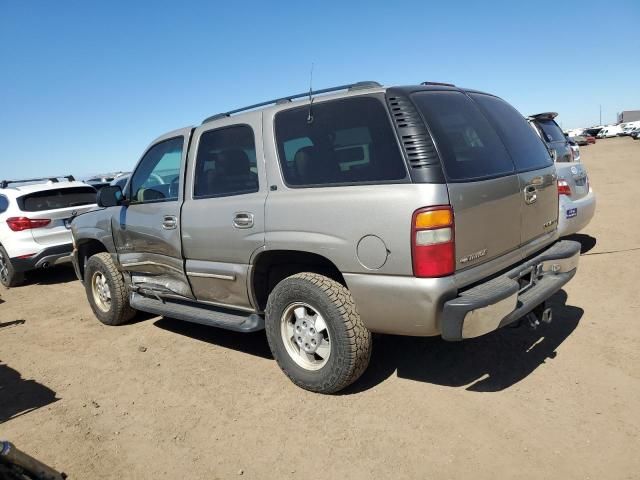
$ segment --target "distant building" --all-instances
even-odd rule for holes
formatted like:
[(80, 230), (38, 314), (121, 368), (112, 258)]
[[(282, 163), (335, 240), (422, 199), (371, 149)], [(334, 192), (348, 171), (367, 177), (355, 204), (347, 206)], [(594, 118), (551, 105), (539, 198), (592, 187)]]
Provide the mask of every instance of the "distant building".
[(631, 111), (624, 111), (618, 114), (618, 123), (624, 123), (636, 121), (640, 121), (640, 110), (635, 110)]

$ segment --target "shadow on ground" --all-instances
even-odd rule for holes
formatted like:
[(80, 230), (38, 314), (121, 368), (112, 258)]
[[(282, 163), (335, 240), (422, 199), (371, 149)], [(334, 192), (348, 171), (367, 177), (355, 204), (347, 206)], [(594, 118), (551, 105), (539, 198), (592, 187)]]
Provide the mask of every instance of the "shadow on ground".
[(268, 345), (264, 331), (253, 333), (245, 333), (235, 332), (214, 327), (163, 317), (155, 322), (154, 325), (165, 330), (201, 341), (217, 345), (224, 348), (236, 350), (244, 353), (270, 359), (273, 358)]
[(396, 372), (398, 377), (428, 383), (453, 387), (467, 386), (466, 390), (478, 392), (497, 392), (508, 388), (525, 378), (549, 359), (555, 358), (557, 348), (576, 328), (583, 313), (582, 308), (566, 305), (567, 295), (562, 289), (548, 301), (554, 312), (553, 321), (550, 325), (543, 325), (534, 330), (525, 325), (515, 328), (505, 328), (481, 337), (460, 342), (446, 342), (438, 337), (424, 338), (383, 335), (375, 337), (371, 364), (360, 380), (347, 389), (344, 393), (355, 393), (369, 389), (382, 382)]
[(586, 234), (574, 234), (566, 237), (567, 240), (571, 240), (579, 242), (581, 245), (581, 254), (585, 254), (591, 250), (596, 246), (597, 240), (596, 238)]
[(24, 324), (26, 321), (22, 319), (18, 320), (16, 320), (5, 322), (0, 322), (0, 329)]
[(59, 400), (56, 396), (55, 392), (47, 387), (33, 380), (23, 379), (19, 372), (13, 369), (0, 361), (0, 423), (25, 414), (55, 402)]
[(73, 282), (77, 280), (74, 270), (70, 265), (63, 264), (59, 266), (27, 272), (24, 285), (48, 285)]
[[(387, 335), (374, 335), (373, 353), (369, 368), (359, 380), (342, 393), (349, 394), (365, 391), (381, 383), (395, 373), (398, 377), (416, 381), (452, 387), (468, 386), (466, 390), (480, 392), (497, 392), (508, 388), (525, 378), (549, 359), (555, 358), (557, 348), (576, 328), (583, 313), (582, 308), (566, 305), (567, 295), (562, 289), (547, 302), (553, 309), (553, 322), (533, 330), (527, 325), (514, 328), (504, 328), (479, 338), (458, 342), (447, 342), (438, 337), (407, 337)], [(155, 326), (174, 333), (219, 346), (264, 358), (272, 358), (264, 332), (244, 334), (163, 317), (154, 322)]]

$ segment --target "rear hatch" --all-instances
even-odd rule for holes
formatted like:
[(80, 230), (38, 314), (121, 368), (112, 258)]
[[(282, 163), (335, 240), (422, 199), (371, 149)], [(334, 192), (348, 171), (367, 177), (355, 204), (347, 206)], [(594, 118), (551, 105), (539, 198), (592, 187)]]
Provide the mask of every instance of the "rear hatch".
[(454, 214), (455, 226), (456, 270), (470, 268), (519, 249), (533, 240), (554, 231), (558, 213), (557, 192), (553, 163), (545, 146), (526, 121), (514, 108), (499, 98), (489, 95), (449, 90), (414, 92), (412, 99), (422, 114), (434, 138), (443, 166)]
[(78, 186), (74, 187), (64, 187), (35, 192), (23, 196), (18, 199), (19, 207), (29, 219), (46, 219), (51, 220), (45, 227), (30, 229), (35, 242), (44, 246), (50, 246), (67, 243), (71, 243), (72, 239), (70, 229), (71, 220), (75, 216), (95, 208), (96, 192), (92, 186)]
[(573, 154), (569, 143), (561, 129), (552, 118), (542, 118), (535, 115), (535, 125), (539, 130), (543, 139), (545, 140), (556, 162), (573, 162)]
[(567, 163), (560, 163), (556, 164), (556, 169), (559, 181), (564, 180), (569, 187), (571, 193), (567, 196), (572, 200), (577, 200), (586, 196), (589, 191), (589, 183), (587, 173), (582, 163), (578, 162), (569, 162)]

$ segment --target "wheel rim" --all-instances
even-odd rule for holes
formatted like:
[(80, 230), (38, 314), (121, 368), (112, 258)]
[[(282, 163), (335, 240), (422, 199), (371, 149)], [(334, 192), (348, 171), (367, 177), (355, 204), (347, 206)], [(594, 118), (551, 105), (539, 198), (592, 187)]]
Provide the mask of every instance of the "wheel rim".
[(326, 364), (331, 354), (331, 340), (325, 320), (315, 308), (306, 303), (298, 302), (289, 305), (284, 311), (281, 318), (281, 336), (288, 354), (298, 365), (307, 370), (319, 370)]
[(91, 283), (94, 302), (98, 307), (98, 308), (104, 312), (109, 312), (111, 305), (111, 296), (110, 289), (105, 276), (103, 273), (98, 271), (93, 274)]
[(0, 278), (4, 284), (8, 282), (9, 274), (8, 266), (7, 261), (5, 258), (4, 254), (0, 251)]

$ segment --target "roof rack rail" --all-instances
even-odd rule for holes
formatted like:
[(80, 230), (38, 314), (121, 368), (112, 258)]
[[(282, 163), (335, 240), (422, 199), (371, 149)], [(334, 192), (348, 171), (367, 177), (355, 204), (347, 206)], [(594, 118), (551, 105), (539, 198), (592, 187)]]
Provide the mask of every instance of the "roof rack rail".
[(442, 82), (438, 82), (424, 81), (426, 82), (422, 82), (421, 85), (430, 86), (446, 86), (455, 87), (456, 85), (449, 83)]
[(4, 180), (0, 181), (0, 188), (4, 189), (8, 187), (8, 185), (16, 183), (27, 183), (31, 182), (44, 181), (44, 180), (54, 182), (52, 183), (57, 183), (59, 178), (64, 178), (71, 182), (76, 180), (73, 175), (67, 175), (65, 176), (61, 176), (47, 177), (27, 179), (11, 180)]
[(342, 90), (347, 90), (351, 91), (355, 90), (379, 87), (383, 86), (379, 83), (374, 81), (362, 81), (354, 83), (313, 91), (309, 91), (289, 96), (279, 98), (255, 104), (245, 107), (214, 115), (206, 118), (202, 123), (205, 123), (230, 116), (237, 113), (273, 104), (280, 104), (287, 103), (294, 99), (306, 97), (310, 95), (317, 95)]

